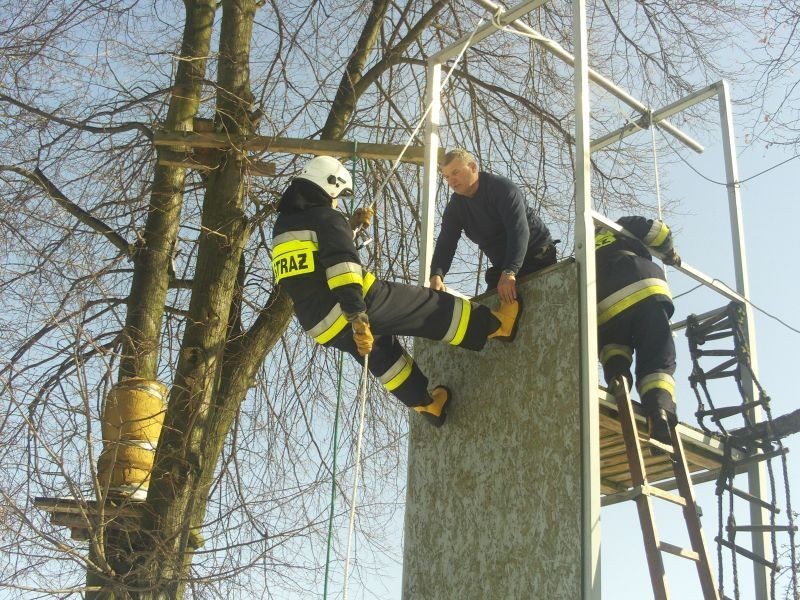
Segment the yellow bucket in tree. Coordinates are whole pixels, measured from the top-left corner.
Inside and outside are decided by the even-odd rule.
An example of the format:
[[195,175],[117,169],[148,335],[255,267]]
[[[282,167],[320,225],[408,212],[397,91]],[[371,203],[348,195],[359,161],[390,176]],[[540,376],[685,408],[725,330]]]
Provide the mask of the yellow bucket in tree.
[[132,378],[122,381],[113,387],[107,398],[102,417],[102,432],[104,447],[98,462],[98,475],[102,489],[108,489],[109,495],[141,500],[146,499],[155,452],[163,421],[165,408],[166,386],[157,381],[140,378]]

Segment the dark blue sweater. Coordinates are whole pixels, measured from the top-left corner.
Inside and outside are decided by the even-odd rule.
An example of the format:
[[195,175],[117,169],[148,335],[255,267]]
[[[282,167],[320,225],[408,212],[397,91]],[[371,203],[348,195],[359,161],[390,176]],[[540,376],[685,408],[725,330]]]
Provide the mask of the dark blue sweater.
[[431,264],[431,275],[444,276],[449,270],[462,232],[482,250],[493,266],[518,272],[528,251],[535,252],[553,242],[548,229],[542,221],[527,204],[521,190],[509,180],[503,177],[480,171],[479,184],[475,196],[471,198],[454,193],[445,209]]

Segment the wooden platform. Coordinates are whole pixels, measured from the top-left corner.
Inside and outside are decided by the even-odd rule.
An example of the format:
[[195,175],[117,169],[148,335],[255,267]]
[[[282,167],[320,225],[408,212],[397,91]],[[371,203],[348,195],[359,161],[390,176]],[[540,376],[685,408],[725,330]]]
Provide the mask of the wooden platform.
[[102,515],[98,514],[98,503],[94,501],[83,501],[72,498],[56,498],[36,497],[34,501],[34,506],[50,514],[50,521],[53,525],[71,528],[71,538],[78,540],[87,540],[90,536],[90,525],[93,521],[100,525],[98,520],[102,518],[103,526],[123,530],[133,530],[138,529],[141,521],[140,502],[123,501],[118,504],[112,501],[105,502]]
[[[600,437],[602,505],[604,506],[631,499],[629,492],[632,484],[614,398],[606,390],[601,388],[599,396],[600,408]],[[718,475],[725,448],[721,440],[685,423],[680,423],[678,428],[685,450],[690,472],[695,483],[714,480]],[[673,474],[667,455],[652,457],[646,451],[645,460],[649,479],[663,489],[675,489]],[[641,441],[648,439],[646,421],[639,403],[634,402],[634,410]],[[746,457],[736,449],[732,449],[731,457],[735,460],[741,460]]]

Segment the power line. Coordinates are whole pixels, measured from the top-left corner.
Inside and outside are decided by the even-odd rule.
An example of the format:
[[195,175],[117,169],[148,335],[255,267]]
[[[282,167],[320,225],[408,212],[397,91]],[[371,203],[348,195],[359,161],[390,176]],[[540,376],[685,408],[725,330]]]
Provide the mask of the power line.
[[[662,132],[662,136],[669,146],[683,163],[699,176],[710,183],[728,188],[728,183],[715,180],[707,176],[702,173],[689,163],[687,159],[680,154],[674,147],[669,139]],[[797,154],[744,179],[739,179],[730,185],[739,185],[752,180],[796,159],[800,158],[800,154]]]

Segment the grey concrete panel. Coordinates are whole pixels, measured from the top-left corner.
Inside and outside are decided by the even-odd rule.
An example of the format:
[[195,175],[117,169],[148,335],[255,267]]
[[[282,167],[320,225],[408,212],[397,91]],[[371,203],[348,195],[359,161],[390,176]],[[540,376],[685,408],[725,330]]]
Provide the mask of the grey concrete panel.
[[[581,596],[580,414],[580,388],[577,267],[569,260],[519,282],[524,301],[523,319],[515,342],[507,345],[491,340],[481,354],[419,339],[414,354],[433,385],[448,385],[454,395],[447,422],[437,431],[416,414],[411,415],[404,545],[403,598],[409,600],[577,599]],[[479,300],[493,307],[498,303],[493,293]]]

